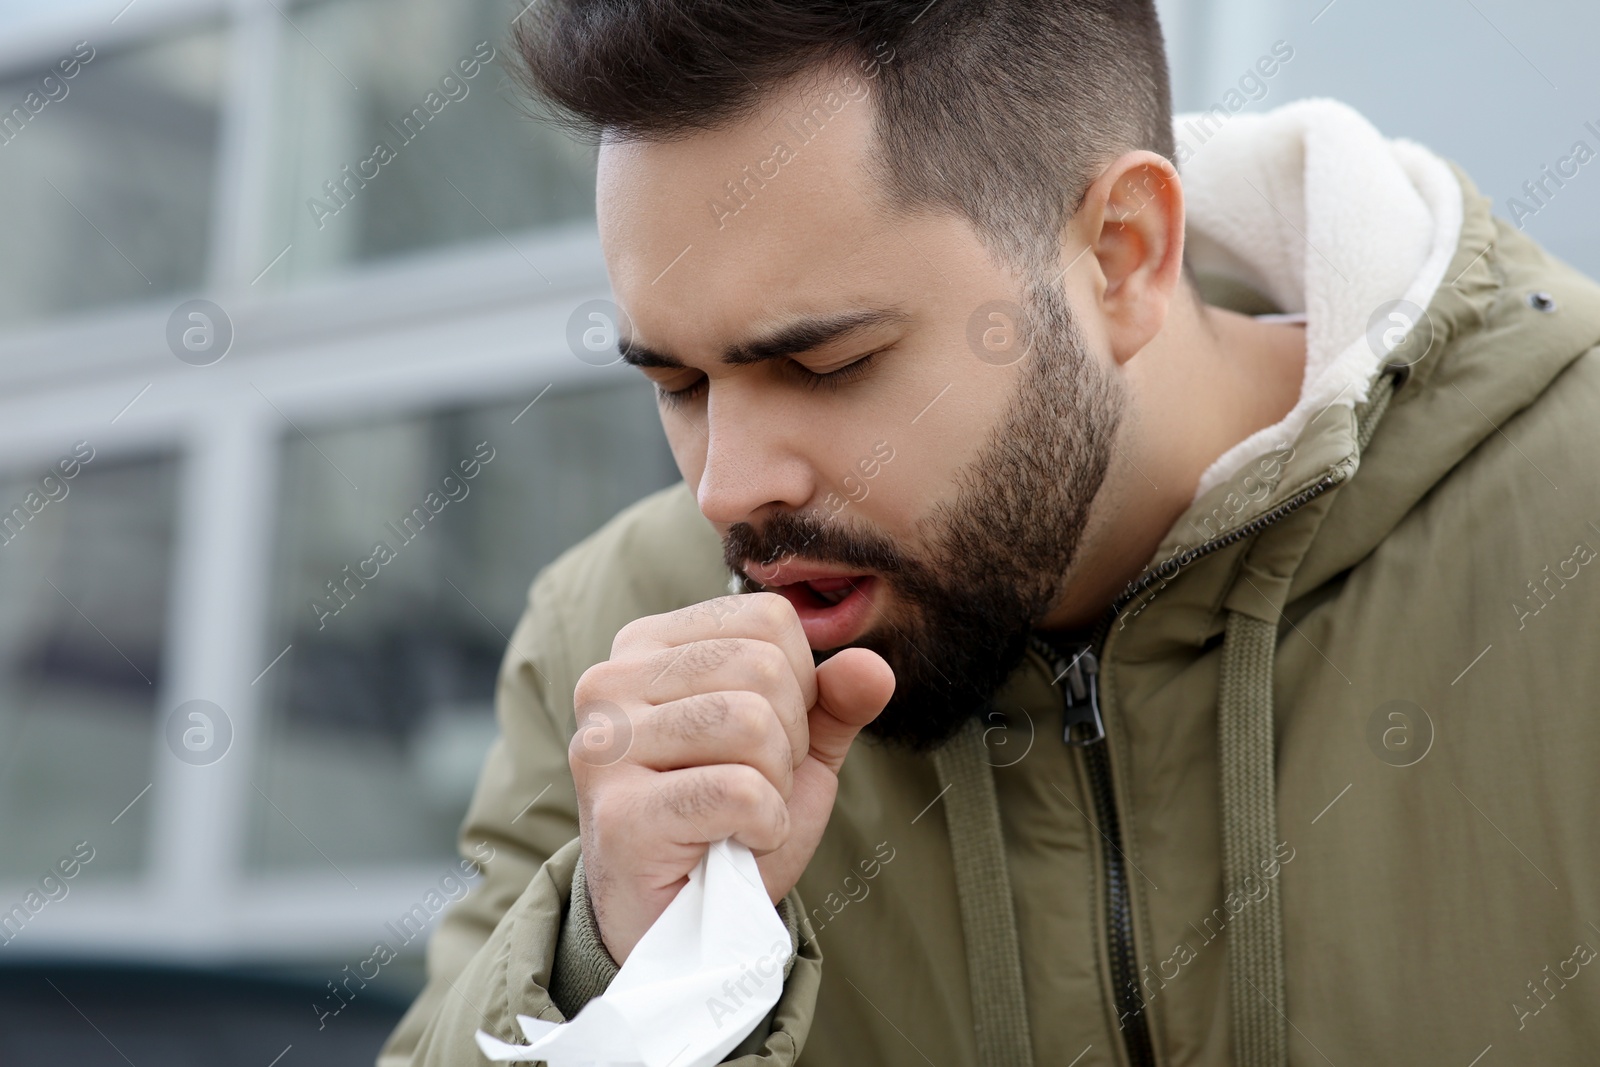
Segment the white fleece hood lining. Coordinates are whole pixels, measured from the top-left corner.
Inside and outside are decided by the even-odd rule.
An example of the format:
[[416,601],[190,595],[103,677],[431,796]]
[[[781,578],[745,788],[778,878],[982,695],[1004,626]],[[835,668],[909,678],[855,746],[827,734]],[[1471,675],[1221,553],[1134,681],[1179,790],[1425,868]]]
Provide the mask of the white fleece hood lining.
[[[1423,309],[1429,305],[1458,246],[1463,219],[1462,189],[1446,161],[1411,140],[1385,138],[1357,111],[1332,99],[1307,99],[1264,113],[1231,116],[1179,165],[1187,202],[1186,258],[1198,272],[1223,275],[1261,292],[1286,313],[1306,313],[1306,368],[1298,401],[1283,419],[1231,447],[1203,472],[1194,499],[1226,481],[1254,458],[1292,443],[1327,407],[1362,403],[1383,356],[1368,343],[1368,325],[1374,312],[1386,302],[1403,299]],[[1216,126],[1217,115],[1181,114],[1174,117],[1175,130],[1188,142],[1183,124]]]

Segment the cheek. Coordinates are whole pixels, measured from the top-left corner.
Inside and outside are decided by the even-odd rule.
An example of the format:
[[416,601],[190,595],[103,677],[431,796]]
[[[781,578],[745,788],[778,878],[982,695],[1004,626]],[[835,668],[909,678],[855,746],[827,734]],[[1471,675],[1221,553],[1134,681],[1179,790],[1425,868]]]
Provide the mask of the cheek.
[[[931,514],[936,504],[952,502],[978,472],[973,467],[998,426],[1003,422],[1012,390],[1016,387],[1017,374],[986,367],[983,374],[958,378],[931,407],[919,411],[921,404],[897,427],[886,427],[879,436],[893,449],[892,458],[872,481],[874,495],[882,494],[884,503],[910,514]],[[929,383],[928,396],[936,395],[944,383]]]

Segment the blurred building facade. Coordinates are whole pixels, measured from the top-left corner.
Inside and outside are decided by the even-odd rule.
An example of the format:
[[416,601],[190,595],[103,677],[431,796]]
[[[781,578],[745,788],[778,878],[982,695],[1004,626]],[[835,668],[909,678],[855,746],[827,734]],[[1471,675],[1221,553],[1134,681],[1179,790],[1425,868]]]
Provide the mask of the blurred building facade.
[[0,908],[21,900],[79,843],[90,857],[39,911],[0,929],[0,961],[71,955],[197,962],[330,962],[364,949],[456,870],[454,836],[490,738],[494,673],[536,570],[628,503],[676,478],[648,389],[624,370],[575,358],[566,338],[575,309],[608,293],[593,227],[593,151],[522,116],[502,65],[513,8],[494,2],[335,0],[319,3],[143,3],[44,22],[0,46],[0,190],[16,223],[0,271],[0,849]]

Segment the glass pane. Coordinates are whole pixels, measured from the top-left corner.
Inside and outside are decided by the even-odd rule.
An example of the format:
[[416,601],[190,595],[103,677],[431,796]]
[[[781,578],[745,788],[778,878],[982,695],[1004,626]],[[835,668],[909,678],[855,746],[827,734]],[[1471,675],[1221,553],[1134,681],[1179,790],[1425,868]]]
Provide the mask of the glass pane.
[[260,786],[280,812],[256,795],[248,853],[254,870],[327,867],[321,853],[358,864],[448,859],[487,747],[495,734],[492,703],[496,672],[536,571],[625,506],[678,479],[648,387],[632,379],[624,385],[547,393],[523,413],[532,395],[508,404],[334,428],[285,438],[270,657],[293,645],[268,680]]
[[218,131],[223,34],[206,29],[120,52],[97,50],[91,42],[64,45],[58,58],[38,70],[8,75],[0,84],[0,201],[6,208],[5,256],[0,256],[0,327],[116,302],[143,301],[197,288],[204,277]]
[[593,150],[529,119],[520,111],[504,67],[511,19],[518,9],[498,0],[336,0],[293,8],[284,35],[272,204],[272,254],[287,246],[288,253],[261,281],[277,285],[314,277],[355,262],[572,220],[593,217],[594,175]]
[[8,472],[0,480],[0,791],[0,878],[37,879],[80,841],[90,842],[96,875],[134,872],[142,862],[148,798],[120,814],[153,780],[155,704],[166,643],[167,591],[174,531],[177,464],[175,458],[117,459],[99,455],[85,442],[47,469]]

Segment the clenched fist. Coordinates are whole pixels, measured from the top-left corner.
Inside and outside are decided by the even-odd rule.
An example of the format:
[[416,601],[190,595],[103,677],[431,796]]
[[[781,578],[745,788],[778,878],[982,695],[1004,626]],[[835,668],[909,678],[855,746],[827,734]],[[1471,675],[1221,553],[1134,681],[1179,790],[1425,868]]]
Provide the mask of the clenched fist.
[[620,964],[682,886],[710,843],[730,836],[754,851],[769,897],[776,903],[795,885],[820,841],[834,802],[839,769],[857,732],[880,713],[894,689],[894,675],[884,659],[866,648],[845,648],[817,668],[792,603],[776,593],[762,592],[721,598],[629,623],[615,637],[610,659],[586,670],[575,688],[577,728],[568,752],[577,792],[583,864],[593,911],[608,952]]

